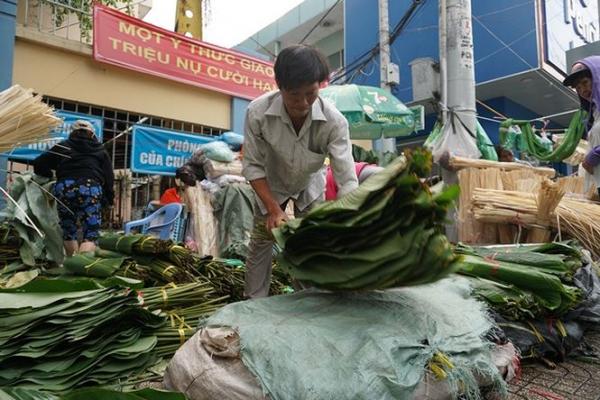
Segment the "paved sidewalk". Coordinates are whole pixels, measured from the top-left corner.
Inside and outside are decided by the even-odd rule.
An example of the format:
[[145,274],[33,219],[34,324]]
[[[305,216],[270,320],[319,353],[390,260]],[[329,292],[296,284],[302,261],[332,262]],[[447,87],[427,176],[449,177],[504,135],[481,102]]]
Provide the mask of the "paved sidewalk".
[[[529,364],[523,366],[521,379],[511,382],[509,400],[600,400],[600,364],[571,360],[566,362],[557,364],[556,368],[552,369],[540,364]],[[600,331],[594,331],[586,335],[586,342],[600,352]]]

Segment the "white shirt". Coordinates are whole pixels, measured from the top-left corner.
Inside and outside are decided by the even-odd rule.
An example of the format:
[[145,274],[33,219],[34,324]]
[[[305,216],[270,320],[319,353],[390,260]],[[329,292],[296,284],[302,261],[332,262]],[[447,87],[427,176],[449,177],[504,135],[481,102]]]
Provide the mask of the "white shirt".
[[[282,204],[289,199],[293,199],[296,207],[301,211],[324,194],[325,182],[324,158],[329,156],[335,179],[339,187],[338,192],[343,195],[353,190],[358,186],[347,122],[341,113],[330,103],[320,97],[315,101],[299,132],[295,131],[292,123],[285,109],[280,92],[274,91],[263,95],[250,103],[246,113],[243,150],[243,176],[250,181],[265,178],[278,204]],[[266,214],[266,210],[259,198],[258,202],[262,212]]]

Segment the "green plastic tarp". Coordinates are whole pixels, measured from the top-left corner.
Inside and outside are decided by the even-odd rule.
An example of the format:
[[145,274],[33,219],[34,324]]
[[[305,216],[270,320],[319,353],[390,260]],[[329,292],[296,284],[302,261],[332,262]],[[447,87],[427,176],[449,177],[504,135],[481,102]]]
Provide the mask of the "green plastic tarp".
[[242,361],[259,380],[265,393],[273,400],[300,398],[304,400],[321,399],[409,399],[424,375],[429,363],[436,354],[445,354],[454,367],[444,367],[451,390],[456,395],[462,387],[466,399],[481,399],[475,374],[487,377],[501,394],[505,391],[504,384],[491,358],[490,344],[482,338],[492,325],[481,303],[469,297],[470,289],[466,281],[461,278],[453,278],[422,286],[382,291],[361,291],[341,293],[307,290],[298,293],[230,304],[205,321],[201,326],[226,326],[235,329],[240,335]]

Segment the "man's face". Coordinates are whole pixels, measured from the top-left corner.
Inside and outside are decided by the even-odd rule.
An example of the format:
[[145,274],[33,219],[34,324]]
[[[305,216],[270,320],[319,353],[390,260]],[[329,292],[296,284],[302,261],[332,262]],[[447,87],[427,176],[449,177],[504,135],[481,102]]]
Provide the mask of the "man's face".
[[588,77],[583,77],[575,82],[574,86],[579,96],[586,100],[591,101],[592,95],[592,79]]
[[319,93],[319,82],[305,85],[295,89],[282,89],[280,90],[286,110],[290,118],[297,119],[305,118],[308,114]]

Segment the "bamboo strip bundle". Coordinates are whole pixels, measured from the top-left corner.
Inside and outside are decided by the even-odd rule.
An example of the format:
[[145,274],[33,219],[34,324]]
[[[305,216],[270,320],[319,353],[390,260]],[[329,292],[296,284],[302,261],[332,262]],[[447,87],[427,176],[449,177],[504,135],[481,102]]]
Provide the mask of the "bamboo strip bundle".
[[[515,170],[502,172],[503,190],[522,191],[536,190],[544,176],[536,173],[531,169],[519,169]],[[519,238],[519,229],[511,224],[498,224],[499,230],[499,243],[504,244],[513,244],[517,242]]]
[[537,207],[534,195],[530,193],[511,191],[476,189],[473,194],[473,212],[476,220],[485,222],[502,223],[509,223],[524,226],[536,226],[537,218]]
[[467,243],[473,243],[476,232],[480,231],[480,225],[482,224],[475,219],[472,212],[472,193],[479,181],[478,174],[478,170],[473,168],[467,168],[458,172],[459,185],[461,189],[460,191],[458,213],[458,237],[459,241]]
[[501,170],[494,168],[483,169],[467,168],[458,172],[459,184],[461,190],[458,216],[459,222],[458,232],[459,236],[459,241],[467,243],[498,243],[498,230],[495,224],[480,223],[474,219],[471,208],[471,202],[473,190],[477,188],[496,189],[503,189],[502,185]]
[[534,172],[551,178],[555,176],[556,171],[552,168],[540,167],[534,167],[524,164],[512,162],[498,162],[487,160],[462,158],[464,157],[451,156],[449,162],[450,167],[459,170],[465,168],[498,168],[505,171],[520,170],[530,170]]
[[[501,170],[497,168],[487,168],[479,170],[479,175],[480,179],[478,187],[484,189],[503,189],[503,185],[501,175]],[[482,225],[480,235],[479,243],[490,244],[498,243],[498,237],[499,225],[486,223]]]
[[600,258],[600,206],[599,204],[573,198],[564,198],[560,203],[556,211],[559,221],[553,221],[557,228],[578,239],[593,255],[595,260]]
[[[562,161],[570,165],[576,166],[580,164],[584,159],[588,151],[589,147],[589,142],[584,139],[580,139],[580,140],[572,155]],[[560,145],[563,140],[564,140],[565,134],[552,134],[552,140],[556,145]]]
[[[498,223],[511,223],[522,226],[539,227],[545,221],[539,221],[535,194],[522,192],[492,190],[488,189],[475,189],[473,199],[473,210],[474,216],[478,221]],[[550,218],[549,224],[560,231],[560,233],[565,233],[575,238],[587,249],[593,254],[594,258],[600,258],[600,204],[569,197],[563,197]]]
[[540,189],[542,180],[540,175],[536,177],[533,177],[525,179],[519,179],[514,183],[513,190],[515,191],[533,193],[537,193]]
[[534,228],[529,232],[528,241],[531,243],[540,243],[550,241],[551,232],[550,228],[553,215],[555,210],[559,204],[565,193],[558,183],[553,182],[548,179],[544,179],[541,183],[535,199],[536,200],[538,224],[549,227],[545,228]]
[[0,92],[0,151],[4,152],[24,143],[31,143],[46,138],[51,130],[61,124],[62,120],[54,115],[51,107],[43,103],[40,95],[34,95],[32,89],[25,89],[17,85]]
[[503,185],[504,190],[516,190],[516,183],[521,180],[534,179],[540,175],[535,174],[532,170],[526,169],[519,169],[517,170],[507,171],[503,171],[502,175],[502,179]]
[[517,233],[515,227],[505,223],[499,224],[480,223],[475,219],[471,209],[473,190],[477,188],[490,189],[521,190],[529,192],[537,189],[544,176],[537,174],[533,169],[525,169],[509,171],[503,171],[497,168],[465,168],[458,172],[459,183],[461,190],[459,209],[459,219],[458,232],[460,241],[466,243],[500,243],[507,244],[514,243]]
[[570,176],[566,177],[557,178],[557,182],[566,193],[570,193],[583,194],[584,192],[584,177],[580,176]]

